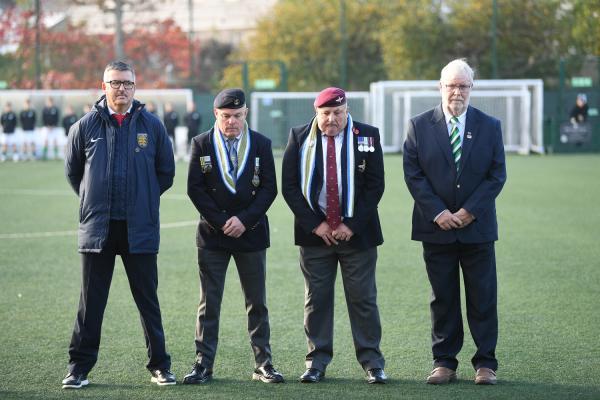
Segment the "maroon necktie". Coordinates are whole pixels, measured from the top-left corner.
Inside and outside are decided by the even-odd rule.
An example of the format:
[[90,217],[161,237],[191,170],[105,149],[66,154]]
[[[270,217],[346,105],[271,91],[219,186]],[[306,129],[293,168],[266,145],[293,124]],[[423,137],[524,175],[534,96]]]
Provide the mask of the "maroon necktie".
[[122,127],[123,120],[127,117],[128,113],[123,114],[119,114],[116,113],[112,114],[113,117],[117,122],[120,128],[121,125]]
[[329,226],[334,230],[339,226],[341,222],[339,200],[338,183],[335,146],[335,140],[333,136],[328,136],[326,164],[326,219]]

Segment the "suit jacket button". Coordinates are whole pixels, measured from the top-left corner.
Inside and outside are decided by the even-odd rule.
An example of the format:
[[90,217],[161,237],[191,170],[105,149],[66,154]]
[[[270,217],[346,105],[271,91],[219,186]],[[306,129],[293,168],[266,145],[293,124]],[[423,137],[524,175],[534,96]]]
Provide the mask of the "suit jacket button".
[[457,188],[460,188],[460,184],[457,184]]
[[252,195],[255,195],[257,193],[254,191],[252,191]]

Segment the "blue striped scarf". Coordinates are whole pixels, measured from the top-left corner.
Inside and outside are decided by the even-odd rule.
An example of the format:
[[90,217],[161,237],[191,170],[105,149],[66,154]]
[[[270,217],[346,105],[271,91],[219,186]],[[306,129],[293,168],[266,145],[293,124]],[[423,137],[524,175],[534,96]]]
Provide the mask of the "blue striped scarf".
[[[315,116],[311,122],[310,131],[300,149],[300,180],[301,190],[311,209],[315,209],[310,197],[312,187],[316,157],[317,140],[321,140],[318,131],[317,119]],[[352,218],[354,211],[354,195],[355,191],[354,182],[354,174],[355,166],[353,137],[352,133],[353,123],[350,114],[348,114],[347,124],[344,136],[346,156],[346,164],[342,166],[341,170],[346,179],[341,180],[345,185],[342,189],[342,193],[347,195],[342,195],[342,206],[343,216],[347,218]],[[340,162],[345,158],[341,157]]]

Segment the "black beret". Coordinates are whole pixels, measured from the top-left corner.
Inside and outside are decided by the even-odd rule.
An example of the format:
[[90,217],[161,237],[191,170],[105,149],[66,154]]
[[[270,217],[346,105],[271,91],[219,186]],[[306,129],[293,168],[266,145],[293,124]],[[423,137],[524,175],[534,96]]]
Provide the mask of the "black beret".
[[245,104],[245,95],[242,89],[234,88],[232,89],[224,89],[215,97],[214,101],[213,106],[218,109],[224,108],[229,109],[237,109],[243,107]]

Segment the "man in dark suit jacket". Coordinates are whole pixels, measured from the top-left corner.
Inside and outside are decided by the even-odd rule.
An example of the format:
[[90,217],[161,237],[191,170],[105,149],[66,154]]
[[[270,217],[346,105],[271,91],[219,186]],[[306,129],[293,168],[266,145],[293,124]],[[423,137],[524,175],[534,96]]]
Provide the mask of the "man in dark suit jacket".
[[357,359],[365,371],[368,383],[385,383],[384,358],[380,350],[381,326],[376,299],[377,295],[375,277],[377,246],[383,243],[377,207],[384,191],[384,174],[383,159],[378,129],[352,120],[348,112],[344,90],[337,88],[327,88],[320,93],[314,103],[316,115],[309,124],[291,129],[283,160],[282,175],[282,192],[295,217],[295,244],[300,246],[300,259],[305,281],[305,298],[304,325],[308,343],[308,353],[306,357],[306,372],[299,378],[302,383],[318,382],[324,377],[326,368],[333,356],[334,290],[338,261],[340,265]]
[[198,260],[201,290],[196,327],[196,358],[192,371],[183,379],[186,384],[204,383],[211,379],[218,340],[219,318],[227,268],[231,257],[235,260],[243,290],[248,318],[248,331],[256,365],[252,379],[270,383],[283,382],[283,376],[273,368],[271,356],[270,333],[265,284],[266,266],[266,250],[269,246],[269,227],[266,213],[276,196],[277,192],[274,162],[270,140],[259,133],[249,129],[246,121],[247,111],[244,92],[239,89],[225,89],[214,100],[215,127],[193,138],[188,178],[188,194],[200,214],[197,236]]
[[468,105],[473,81],[473,71],[464,60],[453,60],[442,70],[440,84],[443,104],[411,119],[404,147],[404,173],[407,186],[415,201],[412,222],[412,239],[423,242],[425,264],[432,289],[432,299],[430,305],[432,320],[432,345],[434,369],[426,381],[431,384],[445,384],[456,380],[457,356],[463,344],[463,331],[460,296],[459,266],[463,271],[469,327],[477,348],[472,363],[476,371],[475,383],[480,384],[495,384],[497,364],[495,352],[498,333],[496,272],[494,242],[498,239],[495,202],[506,180],[505,160],[500,121]]

